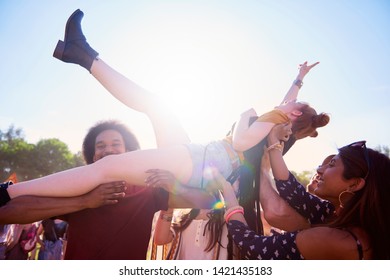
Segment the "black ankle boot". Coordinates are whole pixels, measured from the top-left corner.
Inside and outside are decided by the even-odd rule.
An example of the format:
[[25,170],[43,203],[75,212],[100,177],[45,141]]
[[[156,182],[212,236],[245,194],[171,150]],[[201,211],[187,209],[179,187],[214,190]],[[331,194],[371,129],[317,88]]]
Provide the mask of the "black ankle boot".
[[10,181],[7,182],[1,183],[0,184],[0,207],[3,206],[11,200],[10,196],[9,195],[7,190],[8,186],[14,184]]
[[84,15],[82,11],[78,9],[70,16],[66,24],[64,41],[59,40],[53,54],[54,57],[64,62],[77,64],[81,66],[90,71],[93,61],[98,57],[98,53],[89,46],[83,33],[81,27],[81,21]]

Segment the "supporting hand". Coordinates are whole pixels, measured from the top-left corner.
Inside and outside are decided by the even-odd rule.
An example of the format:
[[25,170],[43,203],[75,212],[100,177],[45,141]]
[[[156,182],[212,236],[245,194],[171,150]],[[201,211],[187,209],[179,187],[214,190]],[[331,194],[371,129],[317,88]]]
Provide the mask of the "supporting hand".
[[100,185],[88,193],[83,195],[82,197],[85,201],[85,205],[89,208],[96,208],[104,205],[108,205],[117,203],[119,199],[125,196],[124,190],[126,189],[125,182],[111,182],[104,184]]
[[275,125],[270,132],[267,138],[268,140],[268,146],[272,145],[272,144],[288,141],[288,140],[292,133],[292,124],[291,122],[289,123],[284,123]]
[[146,171],[146,173],[150,173],[152,175],[149,175],[145,181],[148,187],[152,187],[154,188],[158,187],[162,188],[171,193],[175,193],[175,191],[180,183],[179,182],[171,172],[165,170],[155,169],[151,169]]

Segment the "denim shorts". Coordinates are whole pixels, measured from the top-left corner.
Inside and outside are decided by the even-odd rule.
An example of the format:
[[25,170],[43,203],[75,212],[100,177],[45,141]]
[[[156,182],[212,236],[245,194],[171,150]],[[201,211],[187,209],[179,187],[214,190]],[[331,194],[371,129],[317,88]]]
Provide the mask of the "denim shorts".
[[225,144],[221,141],[214,141],[210,143],[206,144],[195,144],[191,143],[186,145],[190,152],[193,164],[193,171],[190,179],[187,185],[192,187],[199,188],[205,188],[207,185],[209,180],[204,176],[204,172],[208,170],[208,166],[209,167],[217,168],[222,175],[226,178],[232,173],[233,169],[233,165],[232,161],[239,160],[238,156],[235,152],[235,158],[231,158],[225,148]]

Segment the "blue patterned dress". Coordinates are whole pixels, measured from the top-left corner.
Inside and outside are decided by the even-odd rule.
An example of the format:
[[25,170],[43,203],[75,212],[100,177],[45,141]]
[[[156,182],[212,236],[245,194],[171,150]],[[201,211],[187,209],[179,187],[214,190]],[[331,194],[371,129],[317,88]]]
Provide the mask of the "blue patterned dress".
[[[295,240],[298,231],[281,233],[275,233],[271,236],[262,236],[257,234],[247,226],[238,221],[233,220],[228,223],[228,229],[235,243],[241,251],[241,257],[245,259],[264,259],[268,260],[281,259],[287,259],[300,260],[304,259],[297,247]],[[281,197],[292,207],[308,220],[310,224],[323,224],[334,212],[334,207],[329,201],[323,200],[307,192],[304,186],[303,187],[290,172],[288,180],[275,180],[276,186]]]

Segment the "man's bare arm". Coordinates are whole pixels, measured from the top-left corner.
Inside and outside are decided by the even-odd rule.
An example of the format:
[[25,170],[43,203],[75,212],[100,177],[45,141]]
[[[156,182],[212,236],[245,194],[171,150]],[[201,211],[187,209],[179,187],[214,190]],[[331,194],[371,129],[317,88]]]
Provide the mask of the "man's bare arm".
[[118,200],[124,196],[124,191],[125,187],[123,182],[113,182],[105,184],[99,186],[90,192],[81,196],[65,198],[57,197],[20,196],[10,200],[7,204],[0,208],[0,224],[22,224],[31,223],[36,221],[45,219],[70,213],[88,208],[96,208],[105,205],[116,204]]

